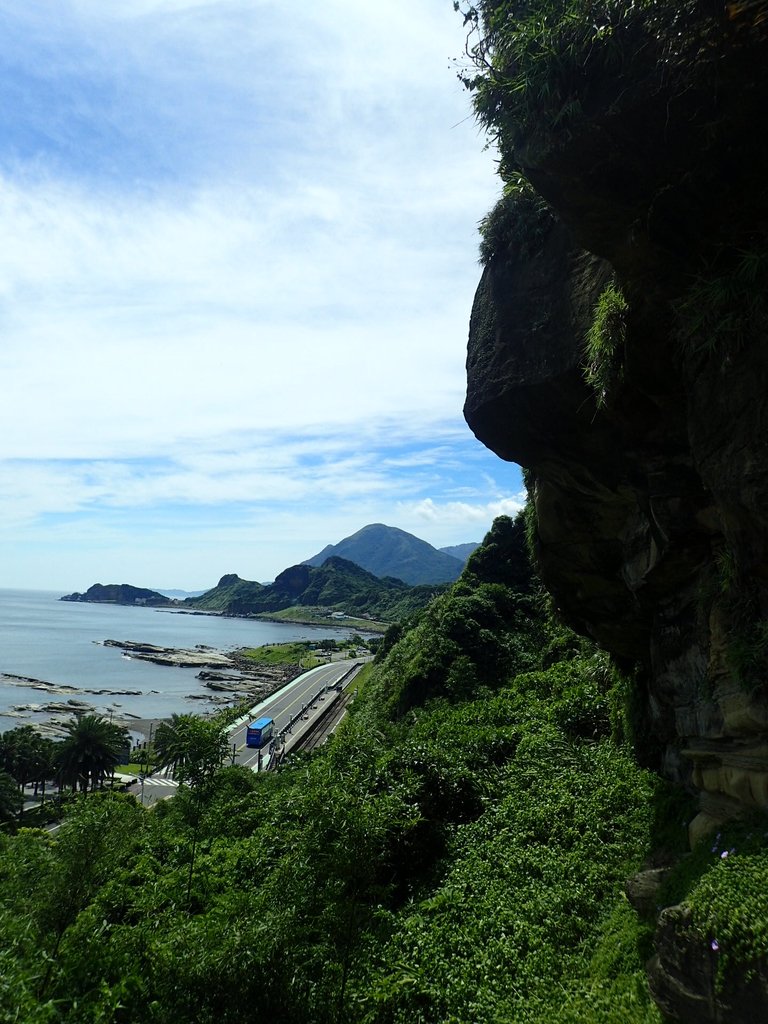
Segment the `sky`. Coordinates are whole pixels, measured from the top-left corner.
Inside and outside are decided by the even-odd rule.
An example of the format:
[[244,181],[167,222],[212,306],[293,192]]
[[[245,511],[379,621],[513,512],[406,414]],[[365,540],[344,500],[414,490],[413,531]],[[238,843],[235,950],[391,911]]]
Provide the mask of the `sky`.
[[479,275],[477,224],[500,194],[496,165],[455,71],[463,46],[462,20],[449,1],[282,0],[0,0],[0,586],[75,591],[97,582],[193,590],[211,588],[225,572],[263,581],[373,522],[399,527],[438,547],[480,540],[497,514],[513,514],[522,504],[520,473],[480,445],[462,419],[468,320]]

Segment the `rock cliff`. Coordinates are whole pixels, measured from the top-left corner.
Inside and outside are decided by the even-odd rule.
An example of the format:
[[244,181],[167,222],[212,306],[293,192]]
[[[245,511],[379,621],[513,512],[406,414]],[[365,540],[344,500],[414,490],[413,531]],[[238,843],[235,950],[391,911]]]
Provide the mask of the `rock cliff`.
[[[613,74],[590,52],[572,94],[579,111],[557,130],[546,116],[525,120],[504,96],[491,90],[503,166],[521,174],[533,188],[509,190],[486,226],[485,267],[471,312],[465,419],[480,440],[503,458],[525,466],[536,517],[535,546],[541,574],[566,620],[634,670],[641,691],[640,752],[645,761],[698,794],[700,812],[689,828],[692,842],[724,819],[768,806],[768,150],[762,135],[768,101],[768,3],[681,3],[680,22],[612,24],[622,39],[622,73]],[[720,1020],[723,1008],[697,992],[675,1003],[682,953],[663,958],[653,974],[657,1000],[675,1019]],[[672,913],[660,931],[672,931]]]
[[[470,325],[466,419],[478,438],[502,457],[527,467],[537,518],[537,554],[542,575],[571,626],[591,636],[625,663],[641,667],[650,735],[645,757],[700,793],[703,818],[693,829],[747,806],[768,807],[768,692],[765,655],[768,602],[768,318],[761,296],[768,282],[768,149],[756,135],[768,109],[767,18],[764,4],[729,5],[744,10],[727,21],[699,13],[684,70],[664,68],[662,42],[646,37],[642,68],[631,80],[591,82],[588,113],[565,133],[530,130],[514,152],[518,165],[547,205],[510,200],[511,237],[496,244],[477,291]],[[602,353],[587,350],[606,292],[622,297]]]

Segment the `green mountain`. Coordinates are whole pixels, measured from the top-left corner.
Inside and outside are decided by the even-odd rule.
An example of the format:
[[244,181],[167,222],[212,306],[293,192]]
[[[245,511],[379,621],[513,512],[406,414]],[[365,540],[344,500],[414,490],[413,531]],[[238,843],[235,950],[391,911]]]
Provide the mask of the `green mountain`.
[[457,545],[443,547],[438,550],[455,558],[465,563],[472,553],[480,546],[480,542],[470,542]]
[[61,601],[92,603],[108,603],[124,605],[152,606],[153,607],[164,606],[174,603],[165,596],[155,591],[126,584],[114,584],[108,585],[94,584],[84,593],[77,592],[61,597]]
[[464,560],[439,551],[431,545],[402,530],[381,524],[370,524],[335,545],[329,545],[303,563],[312,566],[321,566],[330,556],[337,556],[354,563],[378,577],[394,577],[412,585],[454,582],[461,573]]
[[287,568],[270,585],[248,582],[233,574],[223,577],[217,586],[198,598],[191,598],[184,602],[184,607],[221,612],[232,615],[254,615],[271,613],[294,607],[312,607],[387,620],[398,620],[425,606],[441,588],[434,585],[412,587],[398,579],[378,577],[350,561],[332,556],[319,567],[304,563]]
[[204,611],[229,612],[232,604],[240,602],[247,602],[258,599],[259,592],[265,589],[262,584],[241,579],[237,574],[228,574],[221,577],[217,585],[199,596],[187,598],[182,604]]

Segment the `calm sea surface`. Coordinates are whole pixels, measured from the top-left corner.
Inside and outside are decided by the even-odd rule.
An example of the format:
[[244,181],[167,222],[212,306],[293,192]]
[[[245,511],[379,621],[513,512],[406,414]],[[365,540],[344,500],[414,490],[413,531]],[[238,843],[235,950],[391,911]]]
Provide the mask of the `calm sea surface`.
[[129,714],[146,718],[209,709],[208,701],[186,699],[189,694],[208,692],[195,677],[198,669],[158,666],[123,656],[119,649],[101,646],[105,639],[140,641],[168,647],[193,648],[200,643],[224,651],[242,647],[297,640],[349,635],[352,631],[199,615],[191,615],[138,607],[60,602],[61,593],[0,589],[0,672],[86,689],[137,690],[141,695],[51,694],[0,676],[0,731],[49,716],[40,714],[22,718],[7,716],[8,711],[19,705],[63,703],[72,698],[87,701],[102,713]]

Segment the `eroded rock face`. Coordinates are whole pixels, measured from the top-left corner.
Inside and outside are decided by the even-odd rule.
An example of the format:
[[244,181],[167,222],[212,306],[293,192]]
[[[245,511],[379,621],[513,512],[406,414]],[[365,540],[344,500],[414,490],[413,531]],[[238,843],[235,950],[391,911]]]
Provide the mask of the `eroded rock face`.
[[704,1024],[753,1024],[768,1018],[768,965],[756,961],[747,977],[741,972],[732,977],[719,961],[726,953],[715,936],[702,936],[691,924],[690,912],[683,905],[664,909],[660,915],[655,937],[656,953],[647,968],[652,995],[665,1015],[673,1020]]
[[[694,839],[719,821],[753,807],[768,809],[768,378],[768,330],[764,316],[747,311],[748,287],[731,303],[730,313],[741,318],[737,332],[718,331],[724,315],[715,294],[747,252],[768,259],[768,148],[754,136],[768,106],[765,30],[746,25],[729,41],[718,40],[716,79],[702,73],[686,91],[653,73],[620,96],[591,94],[591,117],[556,146],[534,136],[525,150],[525,172],[553,211],[534,248],[511,245],[492,258],[478,286],[470,326],[466,419],[478,438],[500,456],[528,468],[538,522],[537,552],[542,576],[569,624],[639,670],[645,690],[646,761],[700,794],[701,813],[690,829]],[[585,342],[598,297],[609,280],[616,280],[628,302],[626,336],[610,386],[602,396],[585,381]],[[768,277],[760,270],[754,288],[768,287]],[[691,291],[697,278],[705,289]]]

